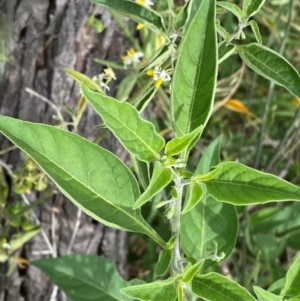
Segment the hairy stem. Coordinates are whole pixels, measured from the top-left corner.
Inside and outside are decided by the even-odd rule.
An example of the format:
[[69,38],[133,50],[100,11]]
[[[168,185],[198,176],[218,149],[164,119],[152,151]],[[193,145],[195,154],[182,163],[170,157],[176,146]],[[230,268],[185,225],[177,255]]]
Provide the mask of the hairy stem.
[[176,240],[173,247],[173,256],[171,264],[171,272],[173,275],[177,275],[182,273],[183,271],[183,266],[181,261],[180,240],[180,234],[181,214],[182,198],[183,194],[183,190],[184,184],[183,186],[182,179],[174,172],[173,171],[175,186],[175,188],[177,192],[177,196],[174,201],[173,205],[174,211],[173,215],[171,219],[171,226],[172,236],[176,234]]

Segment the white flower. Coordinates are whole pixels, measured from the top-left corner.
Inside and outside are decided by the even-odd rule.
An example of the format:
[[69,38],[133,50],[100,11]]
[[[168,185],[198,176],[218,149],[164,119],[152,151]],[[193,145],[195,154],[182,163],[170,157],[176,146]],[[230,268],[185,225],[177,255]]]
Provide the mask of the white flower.
[[112,68],[106,68],[103,73],[102,73],[97,76],[95,76],[91,79],[95,82],[102,88],[103,88],[104,91],[107,90],[109,91],[110,89],[108,85],[108,84],[112,79],[116,80],[116,76]]
[[150,0],[136,0],[136,4],[137,3],[143,6],[152,6],[155,4]]
[[152,69],[151,69],[147,71],[147,75],[149,76],[153,76],[153,78],[155,82],[155,87],[158,88],[159,88],[163,81],[169,81],[171,80],[171,76],[168,74],[166,70],[161,70],[161,68],[160,66],[156,66],[153,71]]
[[132,48],[131,48],[127,51],[127,55],[125,56],[121,56],[121,58],[123,61],[125,68],[132,65],[133,64],[137,64],[141,62],[141,58],[145,55],[141,52],[137,52]]
[[6,239],[3,239],[2,242],[1,247],[6,250],[10,250],[11,248],[10,244],[8,243]]

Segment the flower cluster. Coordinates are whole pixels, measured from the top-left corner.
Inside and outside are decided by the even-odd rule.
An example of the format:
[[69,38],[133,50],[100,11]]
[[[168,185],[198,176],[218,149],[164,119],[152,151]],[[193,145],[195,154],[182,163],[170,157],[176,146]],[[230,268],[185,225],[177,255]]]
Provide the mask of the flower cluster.
[[154,69],[155,70],[151,69],[146,72],[148,76],[153,76],[153,78],[155,82],[155,87],[158,88],[161,86],[162,82],[166,81],[170,81],[171,80],[171,76],[168,74],[166,70],[162,70],[160,66],[156,66]]
[[109,83],[112,79],[116,80],[116,76],[112,68],[108,68],[104,69],[104,72],[103,72],[97,76],[95,76],[93,77],[93,81],[100,85],[101,89],[102,87],[104,91],[107,90],[109,91],[110,89],[108,85]]
[[127,68],[129,66],[137,64],[141,62],[141,58],[145,55],[141,52],[137,52],[133,49],[135,48],[131,48],[127,51],[127,55],[120,56],[124,64],[124,67]]

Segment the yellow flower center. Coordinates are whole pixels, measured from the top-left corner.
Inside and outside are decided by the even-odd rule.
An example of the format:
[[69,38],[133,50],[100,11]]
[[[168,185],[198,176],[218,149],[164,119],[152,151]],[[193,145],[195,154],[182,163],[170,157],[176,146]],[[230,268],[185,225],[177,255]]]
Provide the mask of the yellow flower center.
[[142,23],[138,23],[136,29],[138,30],[142,30],[140,29],[144,28],[144,24]]
[[143,0],[136,0],[136,4],[137,3],[141,5],[145,5],[145,1]]
[[152,69],[148,70],[147,70],[146,74],[149,76],[153,76],[154,74],[154,70]]
[[127,55],[130,59],[131,58],[134,56],[135,52],[136,51],[132,48],[131,48],[127,51]]

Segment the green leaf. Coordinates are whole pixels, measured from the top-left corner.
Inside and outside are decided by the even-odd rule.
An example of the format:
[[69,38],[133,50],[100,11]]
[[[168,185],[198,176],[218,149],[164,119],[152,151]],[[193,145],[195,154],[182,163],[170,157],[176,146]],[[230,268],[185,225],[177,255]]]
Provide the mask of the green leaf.
[[175,19],[175,30],[179,30],[180,29],[184,26],[187,21],[189,17],[189,6],[192,1],[189,1],[184,4],[184,5],[180,10]]
[[12,255],[15,251],[21,247],[27,242],[40,232],[41,228],[41,226],[38,226],[28,231],[26,231],[16,234],[12,235],[12,236],[9,243],[10,244],[9,255]]
[[182,152],[187,149],[190,150],[200,138],[202,132],[203,126],[201,125],[190,133],[184,135],[180,137],[177,137],[169,141],[166,145],[165,150],[165,154],[168,156],[173,156],[178,154]]
[[235,46],[230,44],[227,47],[226,42],[225,40],[218,48],[219,57],[218,64],[220,64],[224,61],[231,55],[235,52]]
[[264,4],[265,0],[244,0],[243,3],[243,7],[244,17],[246,17],[248,19],[252,16],[256,14],[260,9],[263,4]]
[[262,39],[261,37],[259,28],[256,21],[252,20],[251,21],[247,23],[250,25],[256,39],[259,44],[262,44]]
[[178,297],[177,301],[183,301],[185,300],[184,291],[181,283],[178,283],[177,286],[177,297]]
[[123,103],[105,95],[91,91],[83,84],[82,90],[85,97],[95,110],[101,117],[106,125],[120,141],[125,148],[131,153],[137,156],[138,159],[145,162],[151,162],[152,160],[160,158],[159,152],[163,148],[165,143],[163,138],[155,131],[153,124],[141,118],[137,110],[133,106],[128,103]]
[[155,272],[154,270],[155,275],[160,276],[162,276],[168,269],[173,256],[173,251],[170,249],[162,249],[159,255],[158,261],[155,266]]
[[126,100],[132,91],[136,83],[138,78],[138,74],[134,72],[132,72],[126,76],[120,83],[117,87],[117,92],[116,99],[122,101]]
[[145,6],[140,5],[132,1],[124,0],[91,0],[92,3],[100,4],[106,7],[111,9],[116,12],[128,17],[134,21],[138,23],[142,23],[148,28],[157,33],[159,33],[167,37],[165,33],[165,29],[164,20],[160,14],[149,8]]
[[[227,46],[226,40],[227,41],[229,41],[230,37],[230,35],[221,25],[217,23],[216,26],[217,33],[226,41],[224,41],[221,43],[226,45],[224,46]],[[219,61],[220,59],[220,55],[219,56]],[[220,54],[220,50],[219,53]]]
[[169,240],[167,243],[165,248],[169,249],[173,249],[175,243],[177,239],[177,235],[175,233]]
[[190,26],[190,25],[198,11],[199,7],[201,4],[202,0],[189,0],[191,1],[187,1],[188,6],[187,7],[187,17],[186,21],[184,25],[184,28],[182,29],[182,33],[185,35]]
[[73,203],[95,219],[109,226],[130,231],[142,233],[146,234],[164,247],[165,243],[159,235],[146,223],[141,214],[140,210],[134,210],[131,208],[140,195],[139,189],[136,180],[130,171],[121,160],[108,151],[73,133],[70,133],[47,125],[30,123],[4,116],[0,116],[0,131],[15,144],[32,158],[56,184],[59,188]]
[[192,284],[192,289],[195,294],[200,297],[210,301],[257,301],[246,289],[242,287],[237,283],[217,273],[212,272],[212,273],[207,274],[199,276],[193,279]]
[[150,182],[149,165],[149,163],[144,162],[137,159],[136,156],[131,155],[131,161],[135,172],[138,178],[139,182],[145,191],[148,186]]
[[136,299],[146,301],[175,301],[177,297],[176,292],[175,282],[178,277],[171,277],[165,280],[161,280],[150,283],[128,287],[121,289],[121,292],[127,296]]
[[252,43],[244,46],[235,46],[236,49],[240,56],[247,66],[254,70],[258,74],[272,81],[276,84],[284,87],[291,93],[300,98],[300,77],[296,69],[283,57],[274,51],[267,47],[256,43]]
[[119,63],[108,60],[96,58],[95,57],[94,61],[104,66],[110,67],[114,69],[120,70],[124,70],[124,65],[123,63]]
[[185,37],[180,45],[180,50],[173,78],[172,88],[172,117],[174,125],[174,131],[178,137],[188,134],[201,125],[205,126],[210,116],[213,104],[216,81],[217,69],[217,45],[215,23],[215,0],[202,0],[197,12],[188,29]]
[[207,174],[213,166],[219,165],[220,161],[220,148],[222,141],[223,136],[221,135],[214,140],[210,144],[205,151],[200,160],[196,169],[195,174],[196,175],[200,175]]
[[196,181],[191,181],[191,183],[188,191],[187,196],[185,200],[184,205],[182,212],[182,214],[185,214],[195,207],[202,199],[206,197],[206,186],[202,184],[202,185],[197,183]]
[[64,71],[69,75],[81,85],[82,83],[86,85],[90,90],[97,92],[103,93],[103,91],[99,85],[87,76],[77,71],[73,70],[69,68],[64,68]]
[[9,187],[7,182],[6,180],[6,176],[4,171],[2,167],[0,165],[0,206],[3,207],[4,207],[7,200],[8,195],[9,191]]
[[286,275],[285,279],[285,283],[280,294],[280,295],[292,297],[300,297],[300,256],[298,256],[289,269]]
[[149,185],[142,195],[140,196],[136,202],[133,207],[133,209],[135,209],[139,208],[148,201],[154,196],[158,193],[171,182],[173,177],[172,174],[172,170],[169,168],[164,166],[158,161],[156,161],[154,167],[153,174],[151,179]]
[[202,266],[204,262],[204,260],[200,260],[199,262],[195,263],[195,264],[188,267],[184,270],[182,278],[182,282],[189,283],[195,276],[198,273]]
[[50,278],[52,282],[65,292],[68,297],[73,301],[93,300],[110,301],[131,301],[132,299],[124,296],[119,290],[127,286],[126,282],[120,277],[113,263],[109,260],[99,256],[89,255],[69,255],[63,257],[34,261],[30,263],[44,272]]
[[284,247],[279,246],[278,237],[277,239],[274,233],[259,233],[257,234],[252,234],[252,240],[255,246],[263,255],[263,256],[269,260],[274,260],[282,254]]
[[276,281],[268,288],[268,292],[270,292],[274,294],[279,295],[281,290],[284,285],[285,281],[285,278],[282,278]]
[[300,188],[276,176],[266,173],[261,172],[243,165],[237,162],[225,162],[218,165],[215,170],[217,172],[216,176],[206,182],[205,183],[208,191],[216,200],[237,205],[244,205],[258,203],[264,203],[274,201],[283,201],[300,200]]
[[281,296],[277,296],[272,293],[269,292],[257,286],[253,286],[253,288],[257,296],[259,301],[282,301],[282,297]]
[[174,45],[172,44],[168,44],[170,45],[164,45],[159,48],[148,61],[149,62],[141,71],[140,69],[140,73],[144,73],[148,70],[150,69],[154,69],[155,66],[161,66],[166,60],[170,58],[171,54],[174,50]]
[[210,255],[214,252],[208,252],[215,242],[218,248],[217,252],[224,252],[228,256],[231,254],[234,248],[238,230],[238,217],[235,209],[233,205],[218,202],[211,197],[207,197],[200,202],[190,211],[182,216],[181,231],[180,233],[181,237],[181,247],[187,256],[196,258]]
[[134,103],[135,108],[139,111],[139,113],[143,112],[148,106],[149,102],[153,99],[157,91],[157,89],[153,87],[150,87],[150,91],[148,93],[144,94],[142,94],[140,98],[139,96]]
[[240,20],[242,19],[244,14],[243,13],[242,9],[241,9],[236,5],[232,3],[217,1],[216,4],[224,8],[232,13]]

